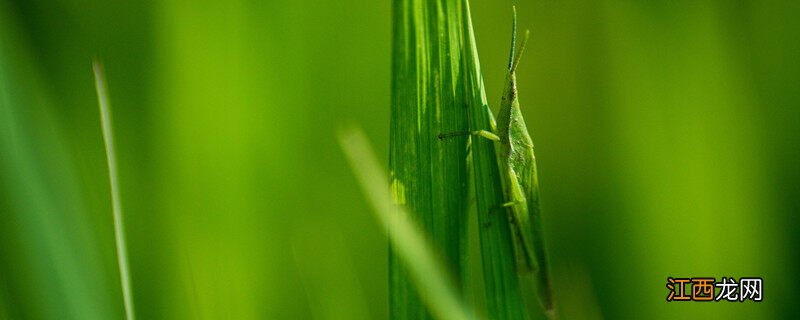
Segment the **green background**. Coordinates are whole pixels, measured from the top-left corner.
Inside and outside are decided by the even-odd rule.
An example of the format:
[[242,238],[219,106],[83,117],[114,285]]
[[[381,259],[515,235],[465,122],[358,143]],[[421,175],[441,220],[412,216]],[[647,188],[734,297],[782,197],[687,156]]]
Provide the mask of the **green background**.
[[[363,126],[384,161],[388,153],[391,18],[390,1],[297,1],[281,0],[181,1],[0,0],[0,319],[112,319],[124,317],[117,270],[107,174],[91,66],[93,56],[105,64],[111,98],[137,315],[142,319],[350,319],[387,317],[387,239],[374,221],[337,144],[334,132],[344,124]],[[521,105],[537,147],[545,225],[562,318],[660,319],[691,318],[799,318],[798,297],[800,176],[800,1],[518,1],[520,26],[532,29],[532,39],[519,71]],[[511,1],[472,0],[472,14],[490,104],[499,101],[510,39]],[[764,302],[666,303],[666,277],[764,277]]]

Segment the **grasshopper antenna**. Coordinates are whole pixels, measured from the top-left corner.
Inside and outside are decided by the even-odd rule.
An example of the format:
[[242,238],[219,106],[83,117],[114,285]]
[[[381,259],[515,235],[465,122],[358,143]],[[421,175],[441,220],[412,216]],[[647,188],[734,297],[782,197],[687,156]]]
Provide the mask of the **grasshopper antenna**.
[[523,41],[519,51],[516,56],[516,57],[513,58],[513,63],[511,63],[510,69],[511,73],[515,72],[516,69],[519,64],[520,59],[525,50],[527,42],[528,42],[530,34],[530,30],[526,29],[525,33],[525,37]]
[[508,70],[512,70],[514,63],[515,52],[516,44],[516,37],[517,21],[516,6],[512,6],[513,15],[512,24],[512,36],[511,47],[508,65]]

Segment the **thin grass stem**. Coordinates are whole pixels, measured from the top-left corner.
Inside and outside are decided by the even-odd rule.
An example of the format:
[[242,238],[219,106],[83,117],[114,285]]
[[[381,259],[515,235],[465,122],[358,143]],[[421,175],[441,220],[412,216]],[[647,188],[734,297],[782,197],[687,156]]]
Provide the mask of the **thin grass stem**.
[[134,320],[135,316],[128,260],[127,248],[119,190],[116,157],[114,145],[110,108],[105,78],[102,66],[96,59],[93,63],[93,69],[98,100],[101,118],[102,129],[104,140],[109,177],[114,225],[115,238],[118,264],[125,310],[127,320]]

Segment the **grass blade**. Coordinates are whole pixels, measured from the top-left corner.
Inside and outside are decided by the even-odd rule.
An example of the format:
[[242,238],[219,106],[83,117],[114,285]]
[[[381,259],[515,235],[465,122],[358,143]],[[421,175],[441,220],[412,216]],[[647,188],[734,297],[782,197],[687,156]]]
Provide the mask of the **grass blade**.
[[[464,0],[395,0],[393,15],[393,63],[389,169],[393,193],[397,202],[406,206],[442,255],[444,264],[456,277],[456,288],[461,294],[466,276],[466,255],[467,205],[469,201],[469,172],[466,160],[468,156],[465,137],[443,143],[436,138],[440,132],[466,131],[467,123],[459,57],[464,53],[461,18]],[[390,319],[430,319],[415,289],[408,279],[407,272],[391,251],[390,256]]]
[[[517,275],[512,237],[507,216],[500,214],[490,214],[492,208],[505,201],[501,176],[499,170],[494,143],[486,139],[471,139],[471,157],[473,168],[479,224],[484,227],[480,228],[480,239],[484,278],[484,287],[488,312],[491,319],[526,319],[527,312],[523,300],[519,277]],[[466,73],[465,90],[470,95],[467,100],[469,125],[472,130],[478,129],[495,128],[495,123],[487,103],[468,2],[466,2],[466,13],[463,17],[463,23],[466,27],[465,40],[466,52],[462,59]]]
[[400,206],[394,204],[387,189],[389,184],[384,177],[386,172],[380,168],[365,136],[361,131],[353,129],[340,134],[339,139],[343,149],[366,195],[380,224],[385,227],[394,251],[408,268],[412,279],[419,292],[425,292],[420,296],[437,319],[469,319],[473,318],[461,302],[455,287],[449,281],[450,277],[437,259],[421,230],[416,226],[408,212]]
[[118,263],[126,316],[126,320],[134,320],[135,316],[129,268],[126,239],[124,229],[124,223],[119,192],[118,178],[110,109],[106,83],[102,66],[99,61],[93,61],[93,69],[101,119],[109,176],[110,189],[111,193],[115,237]]

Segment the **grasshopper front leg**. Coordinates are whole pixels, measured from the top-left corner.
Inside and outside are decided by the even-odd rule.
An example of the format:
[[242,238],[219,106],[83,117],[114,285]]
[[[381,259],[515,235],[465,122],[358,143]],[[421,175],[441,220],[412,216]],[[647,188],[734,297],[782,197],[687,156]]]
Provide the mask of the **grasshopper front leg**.
[[469,135],[474,136],[478,136],[494,141],[498,142],[501,140],[499,136],[492,132],[487,130],[475,130],[473,131],[452,132],[448,133],[439,133],[438,136],[439,139],[442,140],[453,137]]

